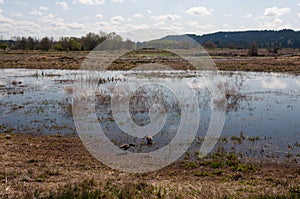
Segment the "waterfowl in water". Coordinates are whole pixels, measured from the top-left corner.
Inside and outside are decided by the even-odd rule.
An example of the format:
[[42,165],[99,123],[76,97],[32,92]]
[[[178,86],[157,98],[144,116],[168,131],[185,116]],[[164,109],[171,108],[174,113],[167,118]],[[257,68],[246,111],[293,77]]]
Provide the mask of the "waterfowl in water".
[[145,137],[147,144],[148,145],[152,145],[153,143],[153,137],[149,135],[147,136],[145,136]]
[[121,149],[126,150],[130,148],[131,147],[135,147],[135,144],[123,144],[119,146]]

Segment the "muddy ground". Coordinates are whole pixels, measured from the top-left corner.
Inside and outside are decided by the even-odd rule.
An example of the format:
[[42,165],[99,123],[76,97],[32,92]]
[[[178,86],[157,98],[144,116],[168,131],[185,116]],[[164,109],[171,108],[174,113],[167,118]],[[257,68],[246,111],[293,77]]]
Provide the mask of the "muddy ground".
[[[300,54],[299,50],[292,50],[290,49],[282,50],[276,55],[268,53],[266,49],[260,49],[259,52],[260,56],[256,57],[251,57],[247,56],[247,50],[210,50],[208,51],[215,62],[218,69],[223,70],[261,71],[268,72],[287,72],[300,73]],[[11,51],[6,53],[0,52],[0,68],[20,68],[43,69],[79,69],[83,61],[89,52],[52,52],[30,51],[26,52],[20,51]],[[155,50],[144,53],[138,53],[129,60],[113,64],[109,69],[118,70],[126,70],[137,65],[147,63],[154,63],[152,62],[167,64],[177,69],[188,69],[187,64],[179,60],[171,58],[172,59],[166,62],[166,54]],[[149,59],[146,54],[152,54]]]

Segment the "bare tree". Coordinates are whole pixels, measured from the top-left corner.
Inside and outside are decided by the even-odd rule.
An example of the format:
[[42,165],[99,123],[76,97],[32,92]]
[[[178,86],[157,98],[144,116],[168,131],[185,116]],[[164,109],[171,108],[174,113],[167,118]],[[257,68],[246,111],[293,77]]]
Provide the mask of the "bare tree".
[[252,43],[250,46],[250,48],[248,50],[248,56],[258,56],[258,51],[257,44],[256,43]]

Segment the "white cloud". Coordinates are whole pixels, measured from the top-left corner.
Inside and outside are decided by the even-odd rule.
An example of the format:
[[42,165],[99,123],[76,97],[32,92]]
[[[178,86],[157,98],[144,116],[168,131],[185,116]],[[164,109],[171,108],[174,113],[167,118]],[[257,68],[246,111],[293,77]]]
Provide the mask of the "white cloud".
[[55,2],[55,4],[60,6],[65,10],[67,10],[69,7],[67,3],[68,2]]
[[276,19],[269,20],[262,22],[260,22],[258,23],[261,28],[268,29],[278,29],[276,30],[282,29],[287,27],[285,26],[289,24],[285,24],[282,19],[278,18],[274,18]]
[[42,6],[40,6],[40,10],[48,10],[48,7]]
[[201,25],[196,21],[188,21],[186,24],[189,26],[193,27],[194,30],[195,28],[199,30],[204,31],[210,30],[216,27],[210,24],[202,25]]
[[101,14],[97,14],[96,17],[100,19],[103,19],[103,15]]
[[190,21],[186,23],[187,25],[192,26],[194,27],[199,25],[197,21]]
[[6,36],[15,35],[35,35],[40,34],[40,31],[41,27],[35,23],[23,20],[13,20],[8,18],[4,18],[5,21],[1,21],[3,20],[3,15],[2,17],[0,13],[0,28]]
[[300,18],[300,13],[298,13],[298,18]]
[[143,18],[145,16],[143,14],[137,13],[136,15],[135,13],[133,17],[138,18]]
[[0,0],[0,4],[3,4],[4,2],[4,0]]
[[215,26],[210,24],[207,24],[203,25],[199,25],[199,27],[198,28],[202,30],[210,30],[214,28],[215,28]]
[[15,21],[13,24],[14,29],[15,27],[19,29],[21,29],[26,32],[27,31],[32,31],[32,32],[36,31],[36,30],[41,28],[40,26],[35,23],[28,21]]
[[54,15],[53,14],[49,14],[45,16],[42,16],[39,20],[43,22],[49,22],[53,21]]
[[175,15],[168,14],[164,15],[154,15],[150,17],[156,21],[167,20],[174,20],[179,19],[182,17],[179,15]]
[[159,23],[154,24],[154,26],[160,26],[165,25],[165,22],[161,21],[157,22]]
[[72,29],[70,30],[82,29],[86,28],[86,26],[85,24],[81,24],[76,22],[69,23],[65,22],[65,20],[61,18],[57,17],[53,14],[49,14],[45,16],[43,16],[39,19],[44,25],[48,25],[49,26],[44,28],[53,30],[64,29]]
[[32,15],[37,15],[41,16],[42,14],[40,10],[35,9],[32,11],[28,13]]
[[50,22],[50,26],[58,28],[65,28],[66,26],[66,25],[63,19],[59,18],[53,18],[55,19],[51,19]]
[[[0,23],[0,27],[1,31],[2,31],[1,36],[3,32],[5,34],[7,35],[11,35],[11,31],[12,27],[11,25],[3,22],[3,23]],[[1,15],[0,17],[0,22],[1,22]]]
[[152,11],[149,9],[146,10],[148,14],[152,14]]
[[134,41],[147,41],[161,38],[167,35],[173,35],[177,33],[173,31],[172,32],[170,25],[171,24],[168,24],[168,28],[162,28],[164,27],[157,28],[149,27],[149,25],[145,24],[134,25],[132,24],[128,24],[126,27],[126,37],[124,37]]
[[204,29],[210,29],[215,28],[215,26],[210,24],[207,24],[202,26]]
[[93,22],[93,26],[97,27],[101,27],[101,28],[105,27],[109,27],[110,25],[108,22],[103,21],[94,23]]
[[178,22],[177,22],[172,23],[176,26],[181,26],[182,24]]
[[264,16],[272,17],[277,16],[281,16],[290,12],[290,8],[287,7],[283,8],[272,7],[270,8],[266,8],[264,12]]
[[212,15],[212,9],[209,9],[205,7],[193,7],[189,9],[186,12],[187,14],[195,16],[207,16]]
[[88,5],[101,5],[105,3],[105,0],[74,0],[73,3],[76,3]]
[[[66,22],[63,18],[59,18],[57,14],[43,14],[39,16],[37,15],[34,16],[35,20],[26,21],[19,18],[15,20],[14,18],[9,18],[5,16],[0,11],[0,27],[1,33],[5,38],[9,38],[13,35],[20,36],[32,36],[40,38],[44,37],[46,35],[52,36],[58,38],[59,36],[66,35],[80,36],[84,34],[86,29],[91,29],[91,31],[97,32],[101,30],[99,26],[96,27],[89,23],[85,24],[74,22]],[[38,9],[31,12],[34,14],[40,14],[36,11],[42,12],[38,6]],[[16,16],[21,16],[21,13],[11,13],[11,17]],[[25,15],[25,13],[22,14]]]
[[[127,28],[131,30],[132,31],[127,33],[132,33],[130,34],[135,33],[133,34],[138,33],[138,35],[140,31],[141,32],[143,28],[145,30],[150,27],[146,24],[137,24],[139,25],[135,24],[127,24],[126,27]],[[135,30],[139,30],[136,32],[135,31]]]
[[176,34],[178,34],[178,33],[181,29],[181,27],[173,23],[174,24],[169,25],[166,27],[161,27],[164,28],[168,28]]
[[249,14],[244,15],[244,18],[252,18],[253,16],[253,15],[249,13]]
[[115,24],[119,24],[124,21],[125,21],[125,18],[121,16],[117,16],[113,17],[110,19],[111,23]]
[[12,16],[17,17],[23,17],[23,14],[18,12],[16,13],[12,13]]
[[86,27],[84,26],[86,25],[75,22],[72,22],[74,23],[67,24],[70,29],[83,29]]
[[3,23],[10,23],[14,21],[15,20],[13,20],[2,15],[1,11],[0,14],[0,22]]
[[122,0],[111,0],[111,2],[116,3],[122,3],[124,1]]

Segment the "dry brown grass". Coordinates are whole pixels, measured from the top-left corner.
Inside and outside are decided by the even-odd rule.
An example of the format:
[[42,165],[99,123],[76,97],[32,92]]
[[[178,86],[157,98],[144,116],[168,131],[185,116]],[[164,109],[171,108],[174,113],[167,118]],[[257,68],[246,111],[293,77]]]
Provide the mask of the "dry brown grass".
[[290,72],[299,74],[300,72],[300,56],[296,56],[298,57],[289,57],[291,58],[283,57],[276,58],[270,57],[263,57],[250,59],[246,59],[226,60],[220,60],[216,59],[215,62],[217,66],[220,70],[231,70],[248,71],[269,72]]
[[[279,51],[278,56],[271,55],[266,49],[260,49],[258,53],[262,56],[256,57],[247,57],[247,50],[234,50],[218,49],[216,50],[210,50],[209,53],[213,58],[217,67],[221,70],[261,71],[266,72],[285,72],[300,73],[300,54],[299,50],[287,49]],[[79,69],[81,64],[89,52],[43,52],[35,51],[31,52],[11,51],[8,53],[0,52],[0,68],[20,68],[43,69]],[[109,68],[113,70],[127,70],[141,64],[154,63],[152,62],[166,64],[176,69],[185,69],[190,68],[189,64],[184,61],[176,60],[171,54],[169,59],[165,56],[165,52],[158,52],[156,49],[155,51],[142,54],[137,54],[134,56],[130,55],[132,59],[127,61],[121,60],[117,61]]]
[[[35,136],[20,134],[0,134],[0,198],[18,198],[52,196],[58,197],[65,196],[76,193],[83,196],[86,194],[102,194],[101,196],[109,198],[128,198],[136,196],[143,198],[157,198],[158,195],[165,198],[175,198],[176,196],[180,198],[217,198],[234,197],[285,196],[293,194],[299,197],[300,172],[299,165],[293,165],[277,163],[258,165],[252,165],[254,169],[232,169],[232,167],[226,166],[215,168],[214,162],[206,160],[200,163],[180,162],[175,163],[166,168],[159,171],[146,174],[132,174],[120,172],[110,169],[93,158],[87,151],[82,144],[78,137],[70,136]],[[246,163],[241,163],[238,168],[249,168]]]
[[44,52],[34,51],[32,52],[12,51],[8,53],[0,53],[0,68],[20,68],[41,69],[78,69],[88,52]]

